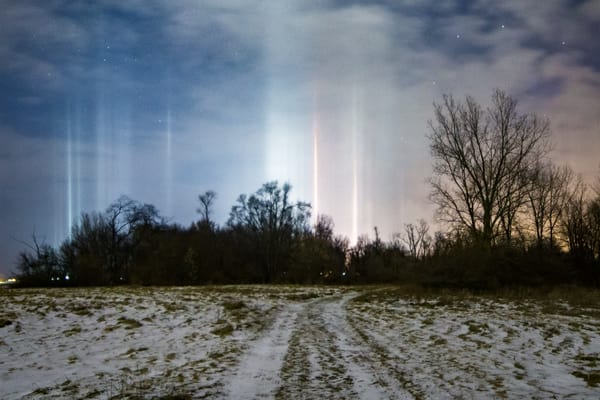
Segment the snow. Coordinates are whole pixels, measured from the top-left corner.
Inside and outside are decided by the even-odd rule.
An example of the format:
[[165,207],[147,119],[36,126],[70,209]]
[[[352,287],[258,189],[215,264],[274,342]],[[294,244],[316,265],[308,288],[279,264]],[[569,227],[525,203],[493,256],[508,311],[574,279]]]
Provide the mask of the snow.
[[[380,349],[385,352],[382,362],[387,370],[397,365],[399,375],[409,378],[406,386],[415,397],[442,398],[472,397],[477,398],[507,397],[512,398],[552,398],[598,398],[600,390],[575,377],[573,372],[595,368],[595,363],[585,365],[577,361],[578,356],[586,355],[600,362],[600,341],[597,317],[570,315],[549,315],[542,312],[540,305],[533,302],[516,305],[474,298],[449,304],[432,305],[406,300],[373,301],[354,307],[351,320],[357,330],[361,331],[374,349]],[[393,307],[384,307],[392,302]]]
[[302,307],[298,305],[289,305],[277,317],[276,321],[266,334],[251,344],[250,348],[246,351],[229,384],[230,390],[229,397],[233,399],[248,399],[265,398],[274,393],[280,383],[278,373],[283,363],[283,359],[288,350],[290,337],[293,331],[298,314]]
[[599,398],[600,390],[592,378],[600,376],[600,304],[581,308],[564,301],[516,300],[468,296],[413,298],[382,287],[223,286],[215,287],[157,288],[117,288],[0,290],[0,399],[68,398],[154,398],[171,394],[189,394],[192,398],[243,399],[266,398],[355,398],[359,399],[464,398]]

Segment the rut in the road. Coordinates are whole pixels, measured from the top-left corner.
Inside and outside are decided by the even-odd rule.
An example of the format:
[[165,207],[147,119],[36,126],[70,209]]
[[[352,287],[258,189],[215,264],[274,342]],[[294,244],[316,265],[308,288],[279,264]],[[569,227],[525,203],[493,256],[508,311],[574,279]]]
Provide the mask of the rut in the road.
[[275,391],[279,384],[279,372],[289,345],[290,338],[294,329],[298,314],[303,307],[302,305],[290,305],[280,312],[271,328],[259,339],[255,341],[244,355],[230,383],[228,398],[241,399],[272,398]]
[[350,374],[332,332],[327,329],[327,316],[324,312],[328,305],[332,303],[332,299],[326,299],[310,303],[299,317],[280,373],[282,381],[275,398],[284,399],[303,397],[308,398],[316,398],[321,396],[347,398],[358,398],[353,386],[354,380]]
[[316,299],[284,309],[277,318],[272,328],[260,339],[255,342],[245,354],[230,385],[230,398],[314,398],[403,399],[414,397],[402,389],[402,383],[390,377],[386,367],[379,365],[380,359],[373,356],[371,348],[363,342],[347,321],[345,304],[357,294],[347,294],[343,296],[334,296]]

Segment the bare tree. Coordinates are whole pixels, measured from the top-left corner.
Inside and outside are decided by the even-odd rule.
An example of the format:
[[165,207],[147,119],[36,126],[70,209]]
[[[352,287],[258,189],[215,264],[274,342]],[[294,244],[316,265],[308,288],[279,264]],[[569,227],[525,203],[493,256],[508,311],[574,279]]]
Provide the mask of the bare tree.
[[411,223],[404,225],[405,233],[402,237],[402,239],[407,246],[410,256],[417,258],[422,258],[429,252],[432,240],[429,234],[429,226],[424,219],[420,219],[417,226]]
[[309,231],[310,209],[309,203],[299,201],[294,203],[290,198],[291,184],[285,183],[280,187],[277,181],[272,181],[264,184],[256,193],[249,196],[240,195],[236,204],[232,207],[228,224],[232,228],[241,230],[250,234],[262,256],[262,266],[263,278],[265,282],[270,282],[278,276],[290,255],[295,238]]
[[108,261],[107,267],[109,276],[109,283],[114,284],[128,281],[129,265],[130,254],[137,245],[141,238],[135,235],[139,232],[139,228],[153,226],[163,223],[162,219],[159,215],[158,211],[153,205],[143,204],[126,196],[121,196],[108,207],[102,217],[104,220],[103,226],[108,230],[108,241],[106,250]]
[[571,253],[579,257],[584,257],[588,255],[589,243],[589,233],[586,215],[586,203],[587,187],[580,176],[570,194],[564,210],[562,221],[562,229]]
[[590,241],[591,252],[594,259],[600,259],[600,194],[593,199],[589,202],[587,210],[587,215],[589,223]]
[[548,148],[549,126],[547,120],[540,120],[536,115],[521,115],[516,112],[516,101],[501,91],[497,90],[493,94],[491,107],[485,110],[468,96],[464,103],[457,102],[452,96],[444,96],[442,104],[435,104],[435,122],[430,123],[431,132],[429,136],[435,177],[430,180],[433,189],[431,198],[438,206],[437,216],[443,221],[451,223],[467,231],[474,237],[487,244],[494,244],[502,232],[509,240],[517,211],[526,202],[526,175],[528,170],[546,155]]
[[327,215],[320,214],[317,216],[317,220],[314,226],[315,237],[325,240],[330,241],[333,239],[334,231],[334,223],[333,218]]
[[569,199],[569,187],[573,179],[573,171],[567,166],[560,167],[548,162],[538,163],[532,170],[530,176],[530,188],[528,192],[529,206],[537,243],[541,245],[547,238],[551,247],[554,246],[556,241],[555,236],[556,228],[561,218],[563,210]]
[[600,198],[600,168],[599,166],[598,171],[599,173],[597,178],[593,186],[593,189],[598,197]]
[[32,244],[17,239],[16,240],[29,248],[29,251],[23,251],[19,253],[19,258],[17,263],[17,267],[19,271],[19,279],[26,284],[39,285],[46,285],[55,279],[60,280],[65,276],[65,272],[60,267],[58,255],[54,248],[47,244],[43,240],[40,244],[34,232],[32,236]]
[[595,193],[595,197],[590,202],[588,210],[589,218],[592,228],[591,227],[593,239],[593,249],[594,255],[596,259],[600,259],[600,167],[599,169],[599,174],[593,187]]
[[211,190],[207,190],[204,194],[199,195],[198,198],[200,203],[200,207],[196,210],[201,216],[201,222],[209,224],[211,223],[210,219],[210,215],[212,212],[212,207],[215,200],[217,196],[216,192]]

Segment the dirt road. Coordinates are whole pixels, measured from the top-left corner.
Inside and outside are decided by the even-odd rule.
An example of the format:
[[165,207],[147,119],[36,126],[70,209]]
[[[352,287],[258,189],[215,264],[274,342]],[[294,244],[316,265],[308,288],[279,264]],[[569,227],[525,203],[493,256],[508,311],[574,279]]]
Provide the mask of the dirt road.
[[281,311],[270,329],[250,346],[241,361],[229,384],[228,397],[239,399],[274,398],[280,399],[305,398],[407,399],[414,397],[407,391],[400,389],[403,384],[371,347],[367,347],[347,318],[346,303],[358,293],[348,293],[342,296],[338,295],[315,299],[302,304],[291,304]]

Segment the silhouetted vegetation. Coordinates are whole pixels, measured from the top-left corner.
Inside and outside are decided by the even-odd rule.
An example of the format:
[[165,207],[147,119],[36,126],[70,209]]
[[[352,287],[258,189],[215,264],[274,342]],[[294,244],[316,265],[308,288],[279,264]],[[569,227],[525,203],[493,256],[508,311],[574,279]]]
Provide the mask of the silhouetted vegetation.
[[495,91],[490,108],[485,110],[468,97],[463,104],[448,95],[435,109],[435,122],[431,123],[431,149],[434,165],[432,200],[439,206],[437,215],[447,229],[430,234],[430,226],[423,220],[405,224],[403,232],[395,235],[390,242],[383,242],[375,226],[373,239],[362,235],[352,247],[348,239],[334,234],[334,221],[329,217],[319,214],[311,227],[311,206],[305,202],[291,200],[291,185],[268,182],[251,195],[240,195],[225,226],[220,226],[210,218],[217,194],[210,190],[198,196],[200,220],[187,227],[166,223],[154,206],[121,197],[101,213],[83,214],[64,243],[56,249],[33,238],[29,250],[21,253],[17,264],[20,285],[31,286],[74,285],[188,285],[226,283],[406,283],[438,287],[458,287],[485,289],[513,286],[541,286],[561,284],[599,285],[600,281],[600,191],[586,186],[567,166],[556,166],[548,158],[548,122],[531,115],[518,115],[515,101],[501,91]]

